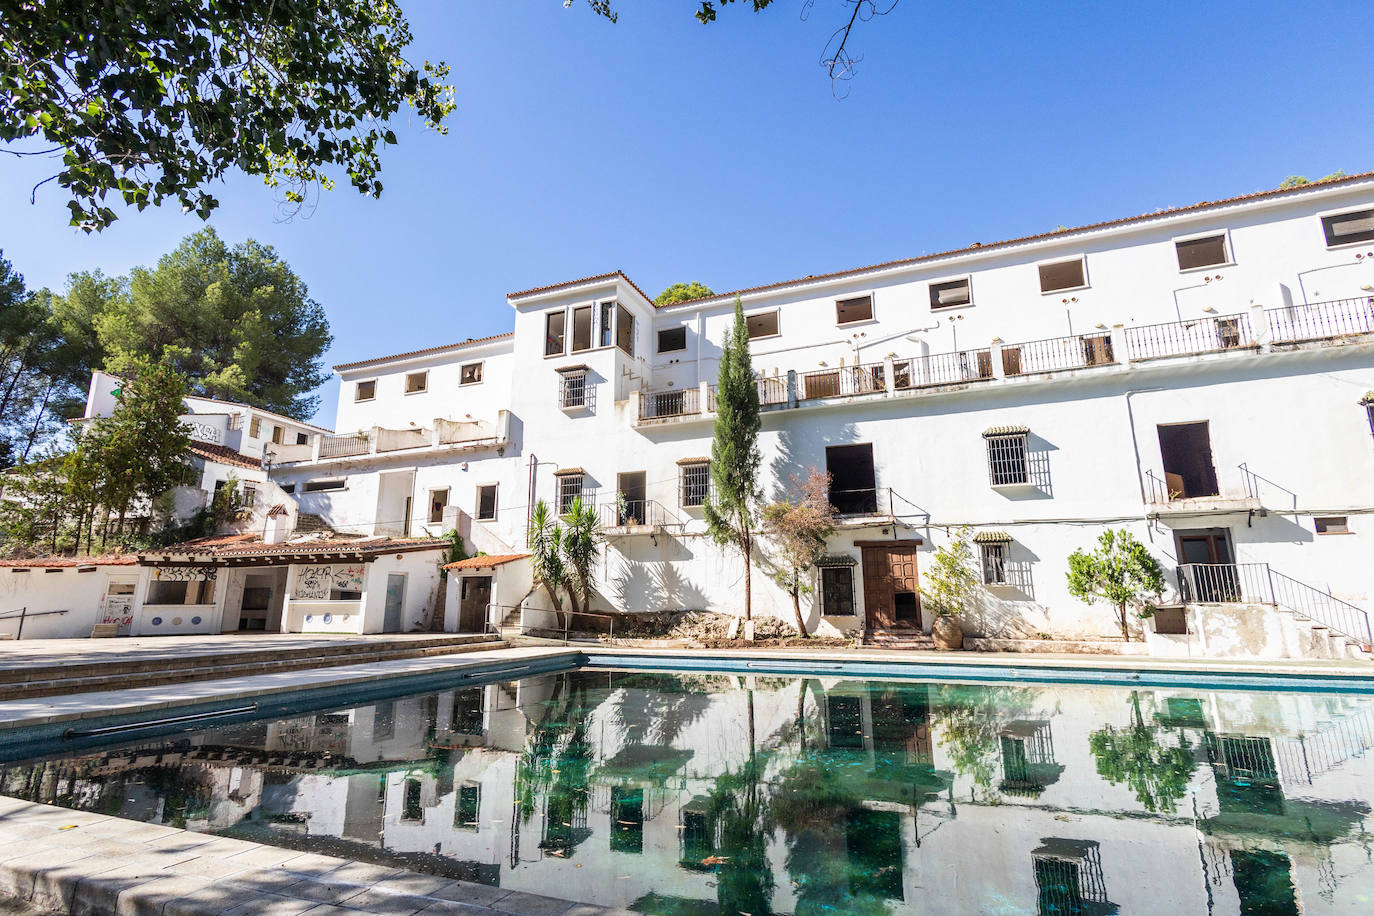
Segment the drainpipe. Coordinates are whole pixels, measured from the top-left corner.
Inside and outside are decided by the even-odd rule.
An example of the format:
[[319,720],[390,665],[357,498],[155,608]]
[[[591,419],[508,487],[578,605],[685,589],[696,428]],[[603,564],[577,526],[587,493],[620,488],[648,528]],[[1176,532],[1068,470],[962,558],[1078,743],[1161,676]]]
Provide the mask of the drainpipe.
[[527,522],[525,530],[525,547],[529,548],[529,530],[535,495],[538,460],[535,454],[531,453],[529,461],[529,478],[526,511],[527,509]]
[[1143,478],[1143,471],[1131,401],[1133,395],[1154,392],[1165,390],[1161,387],[1157,386],[1152,388],[1132,389],[1125,392],[1125,399],[1128,416],[1139,489],[1142,507],[1146,506],[1146,496]]

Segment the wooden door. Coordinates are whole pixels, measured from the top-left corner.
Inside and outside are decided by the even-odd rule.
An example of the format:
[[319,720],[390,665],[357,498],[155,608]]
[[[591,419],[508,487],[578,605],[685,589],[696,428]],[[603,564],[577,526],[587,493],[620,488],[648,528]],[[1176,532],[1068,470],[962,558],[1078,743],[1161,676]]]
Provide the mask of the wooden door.
[[862,546],[862,563],[866,626],[871,629],[902,627],[920,628],[919,595],[916,546],[907,544]]
[[491,580],[490,576],[476,577],[469,576],[461,579],[458,633],[482,633],[485,628],[485,617],[490,600]]

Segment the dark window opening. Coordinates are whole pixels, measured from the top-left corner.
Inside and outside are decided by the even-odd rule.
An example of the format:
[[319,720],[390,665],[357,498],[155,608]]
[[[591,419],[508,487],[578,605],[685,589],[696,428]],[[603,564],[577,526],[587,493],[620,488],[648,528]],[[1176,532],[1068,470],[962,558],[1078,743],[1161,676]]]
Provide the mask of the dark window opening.
[[828,616],[850,616],[855,613],[853,568],[847,566],[821,567],[822,613]]
[[1321,221],[1327,246],[1331,247],[1346,244],[1374,240],[1374,209],[1370,209],[1323,217]]
[[644,794],[642,789],[616,786],[611,788],[611,825],[610,850],[618,852],[643,853]]
[[829,696],[827,700],[828,737],[830,748],[862,748],[864,744],[860,698],[851,696]]
[[460,371],[460,384],[465,385],[481,383],[483,375],[483,363],[477,362],[461,366]]
[[582,408],[588,406],[588,396],[587,373],[585,369],[560,370],[560,406],[564,408]]
[[1006,557],[1006,544],[998,542],[980,544],[983,583],[989,585],[1003,585],[1007,583]]
[[1029,480],[1027,452],[1027,433],[1013,433],[1009,434],[986,436],[990,484],[994,486],[1011,486],[1028,484]]
[[421,782],[417,779],[407,779],[404,783],[404,789],[402,819],[410,821],[419,821],[423,819],[423,810],[421,801],[422,791]]
[[407,394],[412,393],[419,393],[427,390],[427,371],[423,372],[413,373],[405,375],[405,390]]
[[1231,849],[1232,880],[1240,902],[1239,912],[1248,916],[1297,916],[1302,910],[1298,904],[1292,877],[1291,859],[1285,854],[1261,848]]
[[438,490],[431,490],[428,517],[428,523],[437,524],[442,522],[444,513],[447,508],[449,500],[449,488]]
[[771,336],[779,334],[779,313],[775,310],[746,316],[746,325],[748,339]]
[[965,278],[960,280],[931,284],[929,288],[930,303],[931,309],[941,309],[971,304],[971,288],[969,279]]
[[1220,495],[1210,443],[1208,422],[1190,423],[1157,426],[1165,478],[1169,499],[1210,497]]
[[583,306],[572,309],[572,344],[571,348],[573,352],[590,349],[592,345],[592,328],[593,310],[591,306]]
[[476,830],[479,824],[480,796],[480,786],[473,784],[458,787],[455,809],[454,827]]
[[484,733],[484,707],[485,687],[473,687],[454,692],[450,729],[454,733],[468,735],[480,735]]
[[826,465],[830,478],[829,499],[838,514],[845,515],[873,514],[877,512],[877,493],[872,444],[867,443],[858,445],[830,446],[826,448]]
[[611,344],[613,330],[614,302],[605,302],[599,304],[599,346],[608,348]]
[[1223,264],[1228,262],[1225,234],[1221,234],[1209,237],[1175,242],[1177,258],[1180,270],[1186,270]]
[[[356,383],[355,390],[355,401],[362,401],[375,399],[376,383],[375,379]],[[250,436],[256,437],[258,422],[257,418],[254,418],[250,427]]]
[[1043,293],[1078,288],[1086,286],[1084,263],[1082,257],[1071,260],[1039,265],[1040,287]]
[[558,477],[558,497],[559,513],[564,514],[569,511],[574,500],[582,497],[584,479],[581,474],[567,475]]
[[304,445],[308,444],[308,435],[305,433],[297,433],[296,440],[296,445]]
[[498,488],[496,484],[478,486],[477,515],[478,520],[494,520],[497,515],[497,492]]
[[630,311],[622,305],[617,302],[616,307],[616,346],[629,356],[634,356],[634,317]]
[[685,350],[687,331],[685,327],[679,327],[658,330],[657,351],[661,353]]
[[546,335],[545,356],[560,355],[564,352],[565,344],[565,328],[566,316],[564,311],[560,310],[546,314]]
[[863,296],[836,301],[837,324],[845,324],[854,322],[871,320],[873,316],[873,304],[871,296]]
[[1317,534],[1350,534],[1347,516],[1328,516],[1324,517],[1314,517],[1315,530]]
[[920,620],[918,599],[915,592],[894,592],[893,597],[894,617],[899,622],[906,622],[919,625]]
[[347,483],[345,479],[332,479],[330,480],[321,480],[309,481],[304,484],[304,492],[316,492],[345,489]]
[[706,503],[710,489],[710,466],[708,462],[681,465],[681,505],[685,507],[700,507]]

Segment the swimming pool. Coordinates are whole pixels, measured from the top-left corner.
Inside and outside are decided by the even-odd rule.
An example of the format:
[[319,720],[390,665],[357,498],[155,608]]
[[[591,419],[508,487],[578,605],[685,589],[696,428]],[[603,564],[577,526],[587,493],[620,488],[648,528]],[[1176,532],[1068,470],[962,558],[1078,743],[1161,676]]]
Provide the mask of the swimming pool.
[[1104,684],[1004,683],[865,679],[840,670],[809,677],[700,671],[674,673],[581,668],[483,684],[448,686],[306,711],[169,726],[160,737],[93,736],[0,766],[0,792],[19,797],[603,905],[674,914],[745,913],[1295,913],[1374,910],[1374,838],[1366,830],[1373,787],[1374,695],[1228,690],[1177,684],[1133,688]]

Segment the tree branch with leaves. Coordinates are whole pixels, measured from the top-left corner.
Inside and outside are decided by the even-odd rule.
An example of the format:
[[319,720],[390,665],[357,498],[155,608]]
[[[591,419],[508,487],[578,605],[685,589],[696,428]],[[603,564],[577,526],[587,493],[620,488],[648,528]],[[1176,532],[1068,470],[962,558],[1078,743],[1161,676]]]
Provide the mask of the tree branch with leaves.
[[810,582],[813,569],[824,554],[827,540],[835,529],[835,512],[829,501],[830,474],[813,467],[805,480],[794,481],[795,499],[781,499],[762,507],[762,533],[775,545],[778,561],[772,577],[791,598],[798,631],[802,637],[809,636],[801,610],[800,595],[814,590]]

